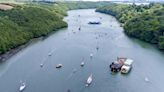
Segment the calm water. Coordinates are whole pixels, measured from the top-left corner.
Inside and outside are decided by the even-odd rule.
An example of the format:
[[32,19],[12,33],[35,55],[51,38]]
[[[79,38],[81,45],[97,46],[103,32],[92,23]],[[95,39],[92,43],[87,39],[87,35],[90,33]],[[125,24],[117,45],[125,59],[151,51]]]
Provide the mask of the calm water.
[[[0,92],[19,92],[20,80],[26,81],[27,86],[24,92],[67,92],[68,89],[71,89],[71,92],[164,92],[164,54],[151,45],[145,43],[134,39],[131,39],[124,35],[123,30],[120,26],[116,19],[108,15],[97,13],[92,10],[74,10],[67,12],[69,16],[65,18],[69,25],[68,29],[63,29],[55,33],[43,40],[33,42],[31,45],[26,48],[15,55],[6,62],[0,64]],[[134,61],[133,70],[127,75],[123,75],[119,73],[115,74],[111,73],[108,66],[112,61],[116,60],[117,56],[132,58]],[[90,74],[93,74],[93,83],[89,87],[85,87],[86,80]],[[103,23],[100,25],[87,25],[88,22],[94,20],[100,21]],[[61,69],[56,69],[55,65],[62,62],[63,66]],[[81,63],[84,58],[85,66],[80,68],[80,63]],[[90,53],[93,53],[93,59],[89,58]],[[44,62],[44,65],[41,69],[40,64]],[[146,82],[144,78],[148,78],[149,82]],[[81,31],[78,31],[78,29],[81,25]],[[47,56],[51,52],[53,56]],[[95,50],[98,45],[99,49]],[[79,18],[78,15],[82,15]],[[102,19],[98,18],[102,16]]]

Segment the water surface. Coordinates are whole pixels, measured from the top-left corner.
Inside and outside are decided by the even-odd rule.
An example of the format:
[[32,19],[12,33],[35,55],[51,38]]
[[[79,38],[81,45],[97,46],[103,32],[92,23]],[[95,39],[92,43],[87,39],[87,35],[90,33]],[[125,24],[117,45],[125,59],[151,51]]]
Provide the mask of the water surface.
[[[68,88],[73,92],[164,92],[164,76],[163,72],[164,68],[164,54],[151,45],[134,39],[128,38],[123,32],[123,27],[122,29],[116,19],[111,16],[94,12],[93,8],[88,10],[77,10],[69,11],[68,15],[65,19],[68,23],[68,28],[56,32],[47,38],[43,40],[33,42],[26,48],[15,55],[7,61],[0,64],[0,92],[19,92],[20,80],[26,81],[27,85],[26,89],[22,92],[67,92]],[[126,57],[130,58],[134,60],[134,64],[131,72],[127,75],[123,75],[119,73],[113,74],[110,72],[109,65],[111,62],[115,61],[118,56],[122,57]],[[85,87],[86,80],[91,73],[93,76],[93,83],[89,87]],[[103,23],[100,25],[88,25],[88,21],[100,21]],[[64,66],[60,69],[56,69],[55,66],[60,63]],[[79,66],[83,59],[85,63],[84,68]],[[93,52],[93,57],[91,60],[89,56]],[[145,82],[145,78],[149,78],[149,82]],[[42,62],[44,65],[41,69],[40,65]],[[47,55],[52,52],[52,57]],[[77,30],[81,25],[81,31]],[[98,51],[95,47],[99,47]],[[80,17],[77,16],[80,15]],[[99,18],[102,17],[102,19]]]

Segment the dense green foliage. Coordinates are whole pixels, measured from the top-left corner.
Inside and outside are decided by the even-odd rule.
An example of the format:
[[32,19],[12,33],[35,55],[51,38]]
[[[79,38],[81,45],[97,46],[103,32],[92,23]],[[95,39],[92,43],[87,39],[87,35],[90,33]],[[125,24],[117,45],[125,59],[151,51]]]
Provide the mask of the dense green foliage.
[[113,5],[101,7],[96,10],[96,11],[109,14],[115,16],[123,25],[126,34],[132,37],[135,37],[140,39],[151,43],[158,44],[158,46],[160,49],[164,49],[164,8],[162,4],[158,4],[142,5],[138,6],[134,5],[127,5],[115,4],[111,4]]
[[69,10],[78,9],[87,9],[100,7],[105,6],[111,4],[110,2],[79,2],[81,1],[74,2],[68,1],[70,2],[57,2],[61,4],[61,6],[67,6],[65,7]]
[[20,5],[22,6],[17,6],[10,10],[2,11],[1,9],[0,14],[0,54],[4,53],[9,50],[25,43],[29,41],[31,38],[43,36],[47,35],[50,32],[56,30],[63,27],[66,27],[67,25],[62,19],[62,15],[60,18],[61,13],[55,12],[49,11],[51,10],[41,8],[36,6],[34,7],[27,5]]
[[[100,12],[112,15],[113,16],[114,16],[119,19],[119,14],[122,14],[120,13],[129,7],[128,5],[121,5],[115,4],[111,4],[107,6],[100,7],[97,9],[95,10],[98,12]],[[128,11],[127,10],[127,12],[128,12]]]

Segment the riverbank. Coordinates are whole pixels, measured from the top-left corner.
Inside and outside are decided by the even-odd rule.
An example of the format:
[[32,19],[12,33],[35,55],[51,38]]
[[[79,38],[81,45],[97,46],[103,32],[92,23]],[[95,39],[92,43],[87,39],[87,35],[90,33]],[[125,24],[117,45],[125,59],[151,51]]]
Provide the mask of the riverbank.
[[0,57],[0,63],[5,61],[12,57],[14,55],[28,46],[34,41],[41,40],[43,38],[41,37],[39,38],[34,38],[30,40],[30,41],[25,44],[24,44],[13,49],[12,49],[4,54],[1,54]]
[[97,12],[106,13],[104,14],[109,14],[117,18],[122,25],[125,30],[124,32],[130,37],[134,37],[147,42],[149,43],[156,44],[159,49],[163,51],[164,49],[164,30],[163,32],[164,24],[163,26],[164,15],[163,17],[164,11],[163,13],[164,8],[162,4],[158,4],[142,5],[138,6],[136,5],[132,5],[116,4],[112,4],[107,6],[101,7],[96,9]]
[[[22,50],[27,47],[34,42],[39,41],[41,41],[45,39],[49,36],[50,36],[56,32],[54,31],[51,32],[47,34],[47,35],[36,38],[31,39],[26,43],[19,46],[10,50],[5,53],[0,55],[0,63],[3,62],[4,62],[9,59],[16,54]],[[61,27],[60,30],[62,29]]]
[[53,31],[57,31],[57,30],[62,28],[67,27],[67,24],[64,20],[63,22],[64,14],[63,15],[62,12],[51,11],[42,7],[38,7],[37,5],[33,6],[29,5],[13,5],[13,9],[5,10],[0,10],[0,22],[1,20],[0,29],[0,61],[4,61],[22,49],[27,46],[27,43],[30,42],[31,39],[37,38],[48,35],[50,33]]

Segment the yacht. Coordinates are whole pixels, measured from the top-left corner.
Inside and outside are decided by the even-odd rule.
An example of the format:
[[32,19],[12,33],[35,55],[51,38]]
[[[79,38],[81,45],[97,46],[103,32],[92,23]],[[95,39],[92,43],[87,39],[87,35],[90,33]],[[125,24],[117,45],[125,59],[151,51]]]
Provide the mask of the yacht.
[[88,78],[86,84],[86,86],[89,86],[92,82],[92,73]]
[[24,82],[22,82],[20,87],[19,90],[21,92],[26,88],[26,83]]

